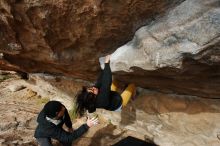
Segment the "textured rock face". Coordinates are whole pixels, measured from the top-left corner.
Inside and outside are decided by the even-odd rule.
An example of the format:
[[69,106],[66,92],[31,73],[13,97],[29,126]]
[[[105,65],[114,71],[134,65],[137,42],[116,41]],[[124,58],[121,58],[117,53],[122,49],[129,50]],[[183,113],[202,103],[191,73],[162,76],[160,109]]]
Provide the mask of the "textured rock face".
[[113,112],[102,110],[98,112],[111,121],[113,124],[118,125],[126,129],[132,130],[137,132],[142,133],[149,137],[157,144],[163,146],[219,146],[219,140],[217,137],[220,131],[220,119],[218,118],[220,115],[219,111],[220,99],[212,99],[198,98],[187,96],[180,96],[172,94],[162,94],[154,92],[144,91],[137,99],[123,109],[122,112]]
[[[220,17],[219,0],[175,0],[171,1],[157,0],[142,1],[138,0],[130,0],[126,1],[120,0],[111,1],[97,0],[74,1],[66,0],[47,0],[43,1],[35,0],[0,0],[0,50],[3,54],[0,55],[0,69],[18,70],[29,72],[48,72],[77,77],[90,80],[94,79],[99,69],[98,62],[98,58],[108,53],[112,53],[118,47],[132,39],[134,32],[135,35],[132,41],[121,47],[112,55],[112,69],[115,71],[127,71],[125,72],[116,72],[117,78],[124,82],[133,82],[142,87],[159,89],[163,91],[171,91],[207,97],[219,97],[220,72],[219,45]],[[126,73],[131,70],[135,71],[131,73]]]
[[[123,80],[127,80],[149,88],[156,88],[165,91],[177,91],[181,93],[201,96],[206,97],[214,97],[218,98],[220,95],[220,42],[220,4],[219,0],[204,1],[200,0],[187,0],[172,10],[165,16],[149,25],[140,28],[135,34],[134,39],[125,45],[117,49],[112,56],[112,70],[117,71],[123,70],[132,72],[132,73],[119,76],[118,79]],[[135,79],[131,77],[135,75]]]
[[[130,39],[137,28],[159,15],[163,15],[167,10],[182,0],[176,0],[171,2],[159,0],[151,0],[147,2],[135,0],[124,1],[90,0],[81,1],[59,0],[50,0],[40,1],[36,0],[32,1],[28,0],[1,0],[1,17],[0,22],[1,34],[0,46],[1,52],[5,52],[4,57],[10,63],[19,67],[19,69],[31,72],[38,71],[42,71],[60,73],[77,76],[90,77],[99,69],[97,59],[104,54],[111,52]],[[84,75],[86,71],[87,75]]]

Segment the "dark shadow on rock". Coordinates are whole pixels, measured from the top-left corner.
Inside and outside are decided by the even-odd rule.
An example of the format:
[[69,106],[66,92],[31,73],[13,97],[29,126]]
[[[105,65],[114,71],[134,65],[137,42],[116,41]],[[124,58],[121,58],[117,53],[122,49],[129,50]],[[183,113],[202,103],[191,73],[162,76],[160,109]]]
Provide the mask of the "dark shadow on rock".
[[129,125],[135,123],[136,119],[136,109],[134,104],[132,103],[129,104],[122,109],[121,114],[121,119],[120,124],[124,126]]
[[153,143],[144,141],[140,139],[138,139],[134,137],[129,136],[125,138],[113,145],[111,146],[158,146]]
[[110,124],[105,127],[97,131],[94,135],[91,140],[91,144],[90,142],[89,146],[105,146],[103,145],[107,146],[109,143],[113,143],[119,141],[122,136],[123,135],[125,131],[121,131],[119,134],[113,135],[113,131],[118,128],[114,125]]
[[22,78],[20,79],[28,80],[29,78],[29,74],[25,72],[19,71],[17,71],[17,74]]

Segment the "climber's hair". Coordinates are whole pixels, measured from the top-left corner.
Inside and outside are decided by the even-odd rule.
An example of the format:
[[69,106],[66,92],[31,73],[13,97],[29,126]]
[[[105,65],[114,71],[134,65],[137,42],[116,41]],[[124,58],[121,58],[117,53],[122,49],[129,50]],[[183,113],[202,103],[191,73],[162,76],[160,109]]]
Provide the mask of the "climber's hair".
[[83,89],[79,91],[76,96],[76,115],[81,117],[81,115],[82,117],[85,113],[87,109],[89,112],[94,112],[95,110],[95,99],[96,95],[92,93],[87,91],[88,87],[83,86],[82,88]]

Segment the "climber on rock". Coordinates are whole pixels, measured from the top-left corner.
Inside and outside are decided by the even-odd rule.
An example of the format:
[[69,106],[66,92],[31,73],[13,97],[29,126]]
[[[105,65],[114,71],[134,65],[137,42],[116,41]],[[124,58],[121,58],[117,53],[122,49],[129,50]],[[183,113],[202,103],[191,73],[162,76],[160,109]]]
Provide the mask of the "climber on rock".
[[126,106],[131,97],[133,96],[136,90],[136,88],[134,84],[129,84],[126,88],[122,93],[121,95],[115,90],[117,90],[117,86],[116,82],[112,81],[112,75],[110,67],[110,55],[105,56],[105,66],[98,79],[95,85],[91,87],[82,87],[82,90],[78,92],[77,96],[76,97],[76,113],[81,116],[83,116],[87,109],[89,113],[92,113],[96,111],[96,108],[101,108],[112,111],[121,111],[122,107]]
[[[42,146],[52,146],[52,144],[51,139],[55,139],[57,140],[65,146],[70,146],[72,145],[72,141],[84,134],[89,128],[97,124],[99,119],[95,118],[91,119],[87,119],[87,122],[79,127],[78,129],[74,130],[73,129],[71,120],[67,110],[63,104],[62,104],[58,101],[48,101],[50,102],[46,103],[43,109],[39,114],[37,119],[38,125],[35,131],[34,137],[36,138],[39,145]],[[65,124],[67,128],[67,130],[65,130],[61,127]]]

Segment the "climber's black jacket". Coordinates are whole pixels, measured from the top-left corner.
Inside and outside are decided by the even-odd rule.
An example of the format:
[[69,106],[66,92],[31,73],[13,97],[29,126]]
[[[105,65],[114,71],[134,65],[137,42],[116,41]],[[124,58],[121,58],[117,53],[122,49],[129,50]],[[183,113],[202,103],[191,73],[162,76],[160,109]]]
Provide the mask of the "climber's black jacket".
[[95,111],[96,108],[103,108],[107,110],[113,111],[119,108],[122,104],[122,99],[121,95],[117,92],[113,91],[111,91],[112,77],[112,75],[109,63],[105,63],[105,65],[104,69],[101,73],[97,80],[95,87],[99,89],[98,95],[96,97],[94,108],[92,108],[88,109],[90,113]]

